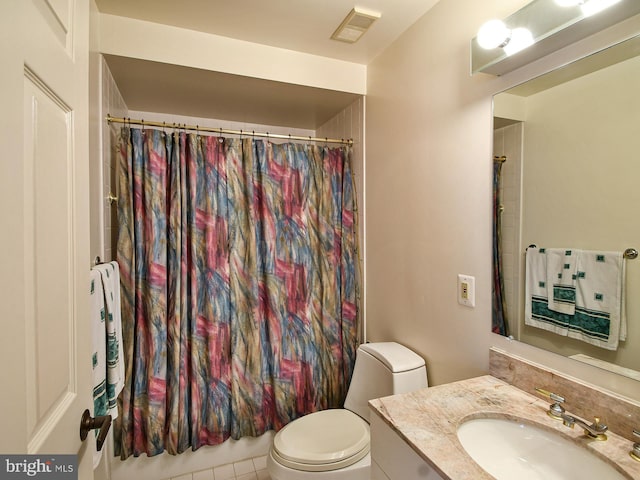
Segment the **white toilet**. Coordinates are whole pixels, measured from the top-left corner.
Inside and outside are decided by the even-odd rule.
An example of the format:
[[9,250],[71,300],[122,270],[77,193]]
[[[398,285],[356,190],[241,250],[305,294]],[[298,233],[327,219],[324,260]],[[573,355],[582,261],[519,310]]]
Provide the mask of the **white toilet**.
[[370,454],[369,413],[368,400],[411,391],[427,387],[427,374],[424,360],[406,347],[394,342],[362,344],[358,349],[352,378],[343,409],[333,409],[312,413],[292,421],[276,434],[267,459],[267,468],[272,480],[311,480],[315,479],[330,480],[370,480]]

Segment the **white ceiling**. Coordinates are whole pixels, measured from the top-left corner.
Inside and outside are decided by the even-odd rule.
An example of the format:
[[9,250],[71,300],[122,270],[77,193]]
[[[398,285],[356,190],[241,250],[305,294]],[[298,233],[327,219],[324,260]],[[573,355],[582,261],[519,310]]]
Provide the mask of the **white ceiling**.
[[[348,0],[96,0],[99,12],[153,22],[350,62],[367,65],[434,5],[439,0],[362,0],[355,3]],[[129,58],[107,55],[106,60],[127,106],[133,110],[156,112],[315,130],[355,100],[357,95],[232,75]],[[354,6],[377,12],[382,15],[355,45],[329,39],[331,35]]]

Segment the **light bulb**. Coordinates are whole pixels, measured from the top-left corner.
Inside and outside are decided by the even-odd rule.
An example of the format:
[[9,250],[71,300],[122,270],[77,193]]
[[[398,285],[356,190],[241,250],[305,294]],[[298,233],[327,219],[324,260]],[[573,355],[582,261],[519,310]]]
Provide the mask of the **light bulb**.
[[505,53],[509,56],[514,54],[528,47],[534,43],[533,35],[528,29],[521,27],[512,30],[510,39],[504,47]]
[[494,20],[490,20],[483,24],[480,28],[477,35],[477,41],[480,47],[487,49],[494,49],[504,44],[508,41],[511,32],[502,21],[495,19]]
[[587,17],[591,16],[619,2],[621,0],[589,0],[581,5],[581,9],[584,16]]

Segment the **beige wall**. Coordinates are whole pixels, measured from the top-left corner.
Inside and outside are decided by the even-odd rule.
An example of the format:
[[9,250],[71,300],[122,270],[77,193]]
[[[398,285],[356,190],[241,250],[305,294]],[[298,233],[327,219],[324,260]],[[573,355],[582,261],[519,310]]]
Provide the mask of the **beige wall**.
[[[523,245],[534,244],[540,246],[608,251],[622,251],[629,247],[640,248],[640,224],[637,220],[640,195],[638,184],[638,157],[640,150],[638,127],[640,123],[640,92],[637,85],[640,74],[640,58],[634,58],[526,98],[526,117],[524,128]],[[636,293],[640,287],[640,262],[627,260],[627,289],[628,341],[622,342],[617,350],[612,352],[572,339],[559,339],[557,335],[531,327],[524,327],[520,338],[524,341],[566,355],[582,353],[640,371],[640,326],[637,321],[640,310],[640,299]]]
[[[413,348],[427,360],[430,384],[439,384],[487,373],[491,310],[490,270],[491,266],[491,141],[491,94],[506,83],[483,74],[471,77],[469,73],[469,44],[481,24],[494,16],[504,17],[527,2],[445,0],[439,3],[368,67],[367,126],[367,261],[367,312],[369,340],[396,340]],[[457,277],[460,273],[476,277],[476,308],[463,307],[456,302]]]
[[[367,316],[369,340],[396,340],[413,348],[427,359],[430,384],[439,384],[487,373],[489,347],[495,345],[538,362],[640,399],[640,388],[637,383],[584,366],[490,333],[491,305],[491,219],[492,95],[545,71],[640,30],[640,20],[636,18],[504,76],[469,75],[469,43],[482,23],[492,17],[505,18],[528,1],[484,0],[442,0],[368,67],[366,168]],[[476,308],[461,307],[456,300],[456,277],[460,273],[476,276]]]

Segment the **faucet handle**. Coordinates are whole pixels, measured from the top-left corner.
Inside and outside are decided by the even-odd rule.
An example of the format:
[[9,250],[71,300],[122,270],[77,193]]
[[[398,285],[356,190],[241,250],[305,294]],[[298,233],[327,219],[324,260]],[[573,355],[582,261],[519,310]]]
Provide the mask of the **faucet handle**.
[[592,426],[595,430],[601,433],[603,433],[607,431],[609,426],[605,425],[607,424],[601,423],[601,419],[598,417],[594,417],[594,422]]
[[558,394],[545,390],[541,388],[538,387],[534,389],[539,393],[549,398],[553,401],[556,402],[561,403],[565,402],[565,398]]
[[565,402],[565,398],[562,396],[552,392],[545,390],[541,388],[535,388],[536,391],[552,400],[554,403],[550,405],[549,409],[547,412],[548,415],[555,419],[562,420],[562,416],[565,412],[565,408],[560,404]]

